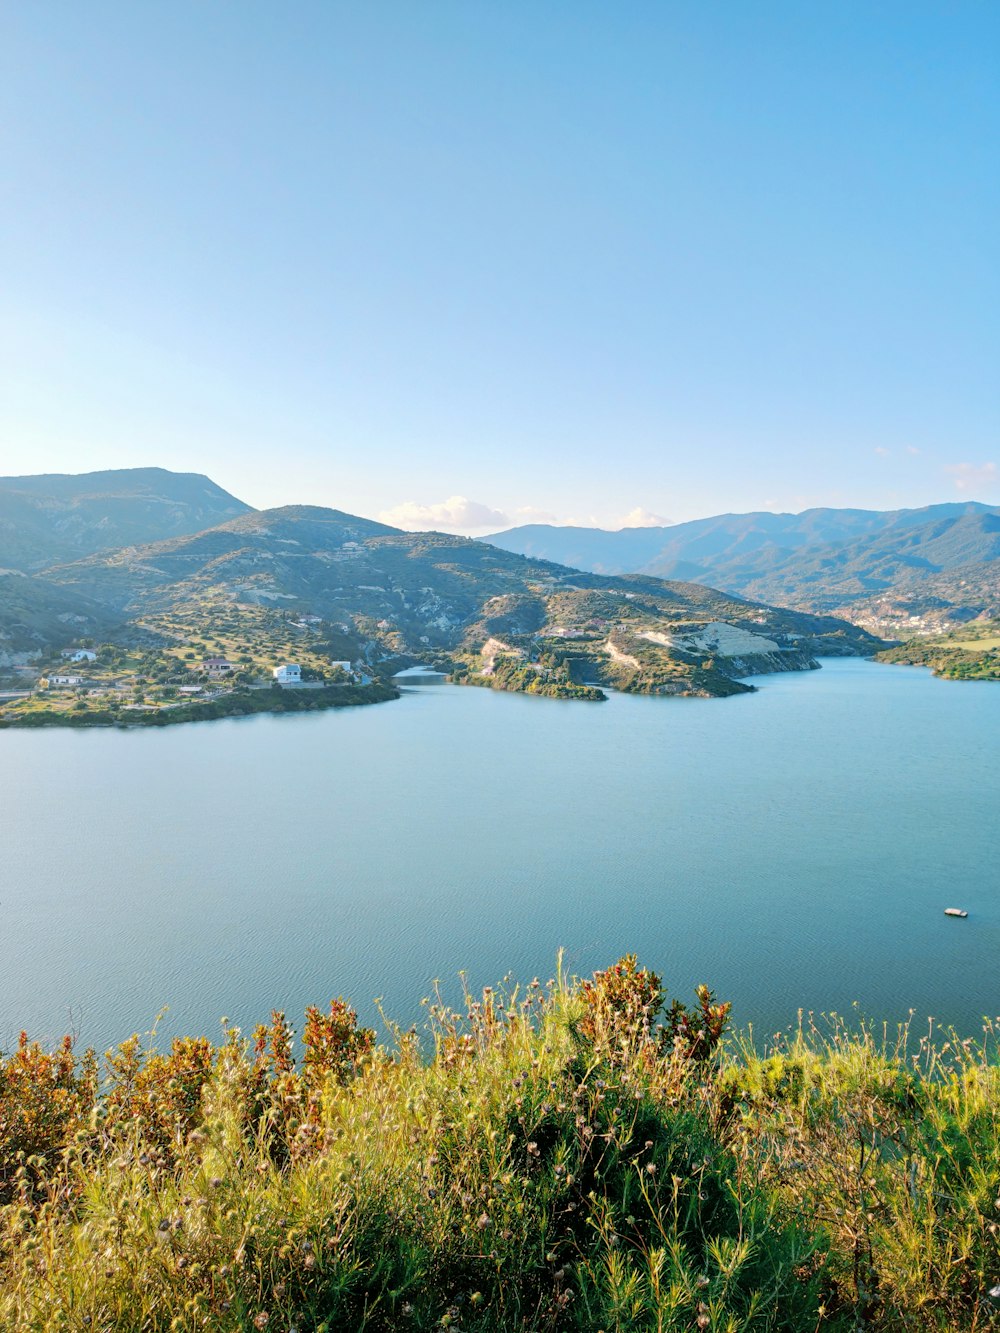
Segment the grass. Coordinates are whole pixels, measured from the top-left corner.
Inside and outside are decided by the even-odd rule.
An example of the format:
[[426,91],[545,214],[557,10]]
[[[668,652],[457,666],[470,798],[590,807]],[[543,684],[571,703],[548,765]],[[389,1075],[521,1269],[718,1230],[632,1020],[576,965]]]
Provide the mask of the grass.
[[948,645],[957,649],[972,650],[985,650],[1000,648],[1000,635],[987,635],[980,638],[972,638],[962,639],[949,637],[947,641]]
[[432,1330],[577,1330],[636,1333],[694,1330],[981,1330],[996,1325],[1000,1204],[1000,1079],[991,1029],[977,1043],[811,1024],[762,1054],[746,1040],[719,1040],[727,1012],[703,991],[697,1008],[663,1008],[660,981],[627,958],[593,979],[485,991],[458,1013],[430,1002],[427,1043],[392,1027],[380,1045],[342,1001],[308,1013],[299,1049],[281,1014],[247,1041],[231,1030],[222,1043],[177,1040],[168,1055],[144,1052],[136,1038],[105,1058],[102,1074],[68,1044],[52,1055],[25,1041],[0,1064],[0,1328],[15,1330]]

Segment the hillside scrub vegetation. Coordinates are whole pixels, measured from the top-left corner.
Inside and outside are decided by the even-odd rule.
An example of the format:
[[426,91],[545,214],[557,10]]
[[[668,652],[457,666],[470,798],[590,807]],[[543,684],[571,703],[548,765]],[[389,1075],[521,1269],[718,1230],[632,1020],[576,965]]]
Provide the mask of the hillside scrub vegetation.
[[437,997],[428,1005],[428,1043],[388,1023],[381,1043],[343,1000],[307,1012],[300,1045],[281,1012],[247,1039],[230,1027],[221,1042],[178,1038],[165,1053],[130,1039],[100,1062],[67,1039],[52,1053],[27,1039],[0,1060],[0,1328],[7,1330],[327,1330],[576,1330],[636,1333],[671,1330],[980,1330],[996,1324],[1000,1277],[1000,1083],[991,1028],[976,1042],[944,1041],[807,1023],[762,1054],[725,1034],[730,1008],[699,987],[696,1005],[666,1004],[661,980],[629,957],[590,978],[485,990],[456,1013]]
[[967,625],[935,638],[911,640],[896,647],[884,650],[876,655],[876,660],[887,662],[930,667],[936,676],[954,680],[1000,680],[1000,620],[992,619]]

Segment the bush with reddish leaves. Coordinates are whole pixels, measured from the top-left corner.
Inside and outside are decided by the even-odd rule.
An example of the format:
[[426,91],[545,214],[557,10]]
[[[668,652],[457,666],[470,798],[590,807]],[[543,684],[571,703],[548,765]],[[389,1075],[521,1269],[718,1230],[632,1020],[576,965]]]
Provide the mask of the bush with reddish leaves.
[[637,965],[636,955],[630,954],[619,959],[612,967],[595,973],[592,979],[581,982],[580,995],[584,1003],[584,1014],[579,1025],[579,1032],[594,1046],[645,1051],[649,1056],[676,1053],[686,1060],[704,1062],[715,1051],[727,1025],[731,1007],[729,1003],[716,1004],[714,994],[705,986],[697,986],[698,1009],[690,1009],[676,998],[661,1022],[665,993],[660,976]]
[[53,1164],[64,1146],[75,1134],[88,1125],[97,1097],[96,1060],[92,1051],[87,1051],[80,1061],[76,1057],[71,1036],[65,1037],[56,1051],[48,1052],[22,1032],[16,1050],[5,1058],[0,1055],[0,1204],[12,1198],[19,1168],[30,1159],[32,1179],[42,1179],[47,1166]]

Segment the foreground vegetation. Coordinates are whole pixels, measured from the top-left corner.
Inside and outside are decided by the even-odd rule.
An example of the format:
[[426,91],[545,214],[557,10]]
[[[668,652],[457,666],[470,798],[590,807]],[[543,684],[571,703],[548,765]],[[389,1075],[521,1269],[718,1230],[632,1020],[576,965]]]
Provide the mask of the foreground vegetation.
[[432,1049],[422,1053],[414,1033],[394,1030],[382,1046],[343,1001],[307,1013],[300,1051],[281,1013],[248,1042],[232,1029],[219,1047],[204,1039],[175,1040],[169,1054],[147,1052],[134,1037],[99,1064],[90,1053],[78,1060],[69,1039],[53,1054],[26,1040],[0,1062],[0,1328],[24,1330],[601,1330],[653,1330],[980,1329],[993,1325],[997,1309],[1000,1140],[1000,1078],[989,1043],[944,1043],[808,1027],[764,1056],[721,1038],[729,1010],[700,989],[696,1008],[664,1007],[660,981],[628,958],[590,980],[484,993],[459,1013],[431,1004]]

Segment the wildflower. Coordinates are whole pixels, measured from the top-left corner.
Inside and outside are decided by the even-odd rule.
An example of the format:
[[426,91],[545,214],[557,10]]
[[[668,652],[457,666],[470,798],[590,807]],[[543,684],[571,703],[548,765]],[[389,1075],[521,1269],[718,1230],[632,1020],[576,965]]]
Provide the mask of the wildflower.
[[265,1311],[262,1311],[256,1315],[253,1321],[254,1329],[261,1330],[265,1329],[269,1321],[269,1313]]
[[490,1226],[490,1219],[487,1213],[484,1211],[477,1220],[477,1225],[480,1230],[484,1230]]
[[651,1162],[646,1165],[645,1169],[648,1175],[655,1175],[657,1169],[655,1163]]

